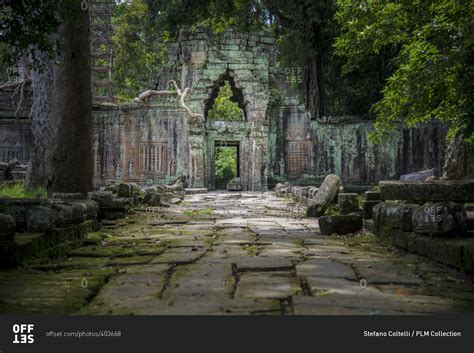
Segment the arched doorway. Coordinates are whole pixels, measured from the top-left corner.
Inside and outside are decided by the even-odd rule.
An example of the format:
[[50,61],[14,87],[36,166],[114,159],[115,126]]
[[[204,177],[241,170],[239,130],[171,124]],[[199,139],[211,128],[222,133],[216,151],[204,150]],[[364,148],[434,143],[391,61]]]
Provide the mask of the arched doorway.
[[231,72],[227,71],[216,81],[208,100],[205,103],[206,131],[207,143],[208,183],[207,187],[212,190],[217,189],[226,189],[230,182],[235,190],[236,184],[242,188],[241,177],[242,171],[241,167],[242,165],[241,144],[246,138],[247,121],[242,90],[236,85]]

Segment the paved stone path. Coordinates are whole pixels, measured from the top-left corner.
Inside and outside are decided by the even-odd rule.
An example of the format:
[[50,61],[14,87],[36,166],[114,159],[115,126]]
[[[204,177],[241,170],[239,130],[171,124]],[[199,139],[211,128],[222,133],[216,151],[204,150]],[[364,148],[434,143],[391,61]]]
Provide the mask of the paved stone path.
[[70,252],[67,258],[45,263],[39,260],[22,269],[0,272],[0,313],[108,314],[319,314],[361,314],[474,313],[474,283],[473,278],[421,257],[403,252],[379,242],[369,233],[349,238],[320,236],[316,219],[302,218],[298,206],[287,200],[277,198],[271,193],[222,193],[188,195],[181,205],[168,208],[142,209],[125,219],[106,223],[101,231],[90,236],[90,244]]

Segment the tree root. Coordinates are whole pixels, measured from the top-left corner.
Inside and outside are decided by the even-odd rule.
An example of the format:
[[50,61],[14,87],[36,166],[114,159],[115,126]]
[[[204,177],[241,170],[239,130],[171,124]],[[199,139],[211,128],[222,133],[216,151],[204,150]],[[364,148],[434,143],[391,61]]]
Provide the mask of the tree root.
[[191,88],[187,87],[183,90],[181,90],[175,80],[171,80],[170,83],[172,83],[176,90],[176,92],[171,91],[167,90],[168,91],[147,90],[139,94],[133,101],[139,103],[143,103],[147,99],[153,96],[168,95],[172,95],[177,94],[180,100],[180,106],[185,110],[187,114],[190,118],[195,119],[199,121],[204,121],[204,115],[200,113],[194,113],[189,106],[185,103],[185,99]]

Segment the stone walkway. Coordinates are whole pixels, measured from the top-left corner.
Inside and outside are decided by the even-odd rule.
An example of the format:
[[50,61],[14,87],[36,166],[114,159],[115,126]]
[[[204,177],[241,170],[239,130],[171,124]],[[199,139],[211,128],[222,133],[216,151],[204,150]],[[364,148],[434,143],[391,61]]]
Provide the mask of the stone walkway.
[[0,272],[0,313],[94,314],[296,314],[336,315],[349,314],[374,315],[381,314],[474,313],[474,283],[473,278],[421,257],[405,253],[379,242],[369,233],[349,238],[320,236],[316,219],[301,218],[301,209],[290,201],[277,198],[271,193],[218,193],[188,195],[181,205],[168,208],[142,209],[125,219],[105,223],[101,231],[90,236],[89,244],[70,252],[67,258],[48,263],[36,262],[23,269]]

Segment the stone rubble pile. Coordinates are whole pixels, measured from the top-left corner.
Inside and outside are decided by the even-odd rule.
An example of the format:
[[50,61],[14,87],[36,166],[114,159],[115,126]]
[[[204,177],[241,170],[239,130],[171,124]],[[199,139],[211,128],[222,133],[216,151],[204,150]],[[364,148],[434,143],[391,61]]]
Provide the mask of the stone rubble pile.
[[8,162],[0,162],[0,182],[9,181],[20,181],[25,179],[26,177],[27,165],[21,164],[17,159],[13,159]]
[[443,263],[470,272],[474,272],[474,229],[473,214],[466,211],[465,203],[474,202],[474,180],[464,180],[460,181],[380,181],[380,200],[373,200],[378,203],[372,208],[373,218],[373,225],[372,230],[374,234],[389,241],[395,245],[411,252],[426,256]]
[[81,223],[87,220],[96,220],[99,209],[97,203],[91,200],[82,199],[74,200],[46,199],[0,199],[0,213],[12,217],[15,225],[15,232],[21,232],[38,233],[50,231],[57,227],[64,227]]
[[[276,184],[275,191],[278,197],[290,197],[296,201],[307,206],[306,215],[309,217],[319,217],[319,221],[320,230],[322,235],[355,233],[361,230],[363,226],[362,211],[358,206],[358,195],[354,193],[343,193],[340,177],[332,174],[325,177],[324,181],[319,188],[312,186],[294,186],[288,183],[289,182]],[[337,215],[323,216],[327,210],[337,199],[339,214]]]
[[167,185],[161,184],[151,186],[144,188],[145,195],[143,200],[146,205],[155,207],[156,206],[163,206],[167,207],[170,204],[175,204],[180,202],[184,199],[185,195],[184,183],[179,179],[175,184],[171,185]]

